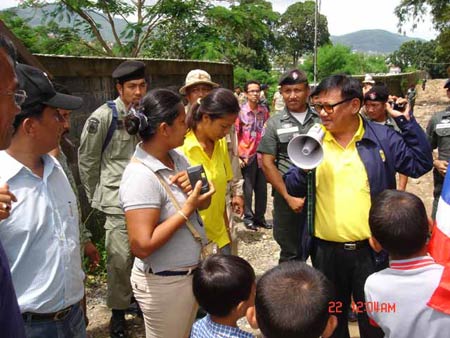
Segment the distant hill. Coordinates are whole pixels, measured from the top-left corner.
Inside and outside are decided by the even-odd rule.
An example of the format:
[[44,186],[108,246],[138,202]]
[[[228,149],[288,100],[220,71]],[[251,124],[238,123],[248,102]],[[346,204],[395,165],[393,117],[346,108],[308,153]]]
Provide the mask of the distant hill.
[[[28,24],[33,27],[46,24],[44,22],[50,21],[51,17],[45,12],[50,12],[54,9],[55,5],[49,4],[40,9],[26,8],[21,8],[17,7],[8,9],[13,11],[21,18],[27,20]],[[91,15],[100,28],[103,37],[108,41],[113,41],[114,39],[109,23],[104,17],[94,12]],[[72,27],[77,28],[76,19],[80,16],[70,14],[67,12],[56,17],[55,20],[61,27]],[[126,27],[126,23],[123,19],[115,18],[114,20],[117,31],[119,35]],[[93,39],[88,36],[88,34],[81,33],[82,37],[88,40]]]
[[[388,54],[398,49],[402,43],[411,40],[421,40],[423,39],[413,38],[393,33],[383,30],[362,30],[355,32],[339,36],[331,36],[331,41],[335,44],[339,43],[350,47],[356,51],[377,54]],[[41,25],[50,19],[45,12],[51,12],[55,5],[49,4],[40,9],[25,8],[12,8],[9,10],[14,10],[18,16],[28,21],[31,26]],[[114,39],[109,24],[104,17],[96,13],[92,13],[93,18],[99,26],[102,34],[107,41],[113,41]],[[76,28],[76,19],[78,15],[73,16],[67,12],[58,16],[55,20],[63,27],[72,27]],[[122,18],[114,18],[116,28],[119,34],[125,29],[126,23]],[[90,40],[88,34],[82,34],[83,38]]]
[[331,36],[331,41],[335,44],[340,44],[348,46],[354,50],[359,52],[379,54],[388,54],[396,51],[405,41],[415,40],[426,41],[418,38],[413,38],[389,32],[388,31],[375,29],[376,30],[363,30],[339,36]]

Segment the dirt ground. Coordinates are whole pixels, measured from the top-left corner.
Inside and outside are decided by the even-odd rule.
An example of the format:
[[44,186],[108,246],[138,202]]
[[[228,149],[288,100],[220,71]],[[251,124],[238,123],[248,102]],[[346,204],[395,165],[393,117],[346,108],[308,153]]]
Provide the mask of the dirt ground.
[[[258,276],[277,264],[279,253],[279,249],[273,238],[271,230],[247,231],[243,225],[239,224],[237,229],[239,246],[239,255],[249,261],[254,268]],[[106,284],[98,278],[92,276],[88,276],[89,283],[86,291],[88,299],[88,315],[90,322],[88,329],[88,333],[90,337],[97,338],[109,337],[108,330],[108,325],[110,316],[110,312],[105,304]],[[428,80],[425,92],[419,85],[417,88],[417,99],[414,113],[417,119],[424,129],[433,113],[444,110],[450,103],[443,88],[445,80],[439,80]],[[409,179],[407,190],[420,196],[423,200],[429,213],[431,213],[433,182],[431,172],[418,179]],[[145,337],[144,327],[142,319],[136,317],[130,314],[127,317],[128,330],[131,338]],[[356,324],[350,324],[351,337],[355,338],[359,336]],[[272,220],[272,202],[269,200],[266,219]],[[251,331],[245,320],[241,320],[240,325],[245,329]]]

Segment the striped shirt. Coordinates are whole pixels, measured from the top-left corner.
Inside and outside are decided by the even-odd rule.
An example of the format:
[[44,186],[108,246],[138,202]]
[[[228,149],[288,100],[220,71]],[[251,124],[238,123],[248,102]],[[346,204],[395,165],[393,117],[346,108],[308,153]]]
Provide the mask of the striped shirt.
[[240,329],[241,328],[219,324],[212,321],[210,315],[208,315],[194,323],[191,333],[190,337],[193,338],[253,338],[253,335]]

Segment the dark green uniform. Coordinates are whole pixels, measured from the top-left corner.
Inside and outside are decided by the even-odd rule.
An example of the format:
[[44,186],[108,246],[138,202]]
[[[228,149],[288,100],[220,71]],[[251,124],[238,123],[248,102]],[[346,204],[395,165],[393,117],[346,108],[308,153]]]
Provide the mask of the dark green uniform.
[[[450,161],[450,105],[446,110],[435,114],[430,120],[427,127],[427,135],[432,148],[433,149],[438,149],[438,159],[443,160]],[[443,187],[444,177],[434,167],[433,171],[434,185],[434,190],[433,195],[434,197],[432,214],[432,218],[435,219],[436,212],[439,199]]]
[[118,114],[118,123],[110,142],[102,153],[102,149],[112,120],[112,109],[105,104],[92,113],[86,122],[81,135],[79,153],[79,166],[80,176],[88,198],[92,206],[106,214],[105,231],[106,229],[107,273],[108,290],[107,299],[107,305],[114,309],[128,309],[132,292],[130,280],[132,261],[123,209],[119,206],[119,187],[123,172],[133,153],[138,142],[137,136],[132,136],[128,134],[124,127],[123,119],[127,112],[124,104],[119,97],[115,101]]
[[[271,117],[267,122],[264,134],[258,148],[258,152],[273,155],[276,159],[276,165],[281,175],[285,174],[292,165],[287,153],[287,146],[290,140],[295,136],[302,134],[306,134],[315,123],[320,121],[318,114],[309,107],[303,125],[293,116],[289,113],[286,107],[282,111]],[[273,189],[273,207],[274,237],[281,249],[280,256],[280,262],[294,259],[298,259],[300,240],[299,215],[295,213],[289,206],[285,200],[278,192]]]

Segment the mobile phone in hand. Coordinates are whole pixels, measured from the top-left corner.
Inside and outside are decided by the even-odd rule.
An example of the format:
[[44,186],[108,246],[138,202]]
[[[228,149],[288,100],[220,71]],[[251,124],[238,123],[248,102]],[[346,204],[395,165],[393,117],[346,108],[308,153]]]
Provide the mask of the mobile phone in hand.
[[202,165],[198,165],[196,166],[192,166],[187,168],[187,172],[191,186],[194,188],[196,183],[200,180],[202,181],[202,185],[200,193],[203,194],[209,191],[209,184],[207,179],[206,174]]

